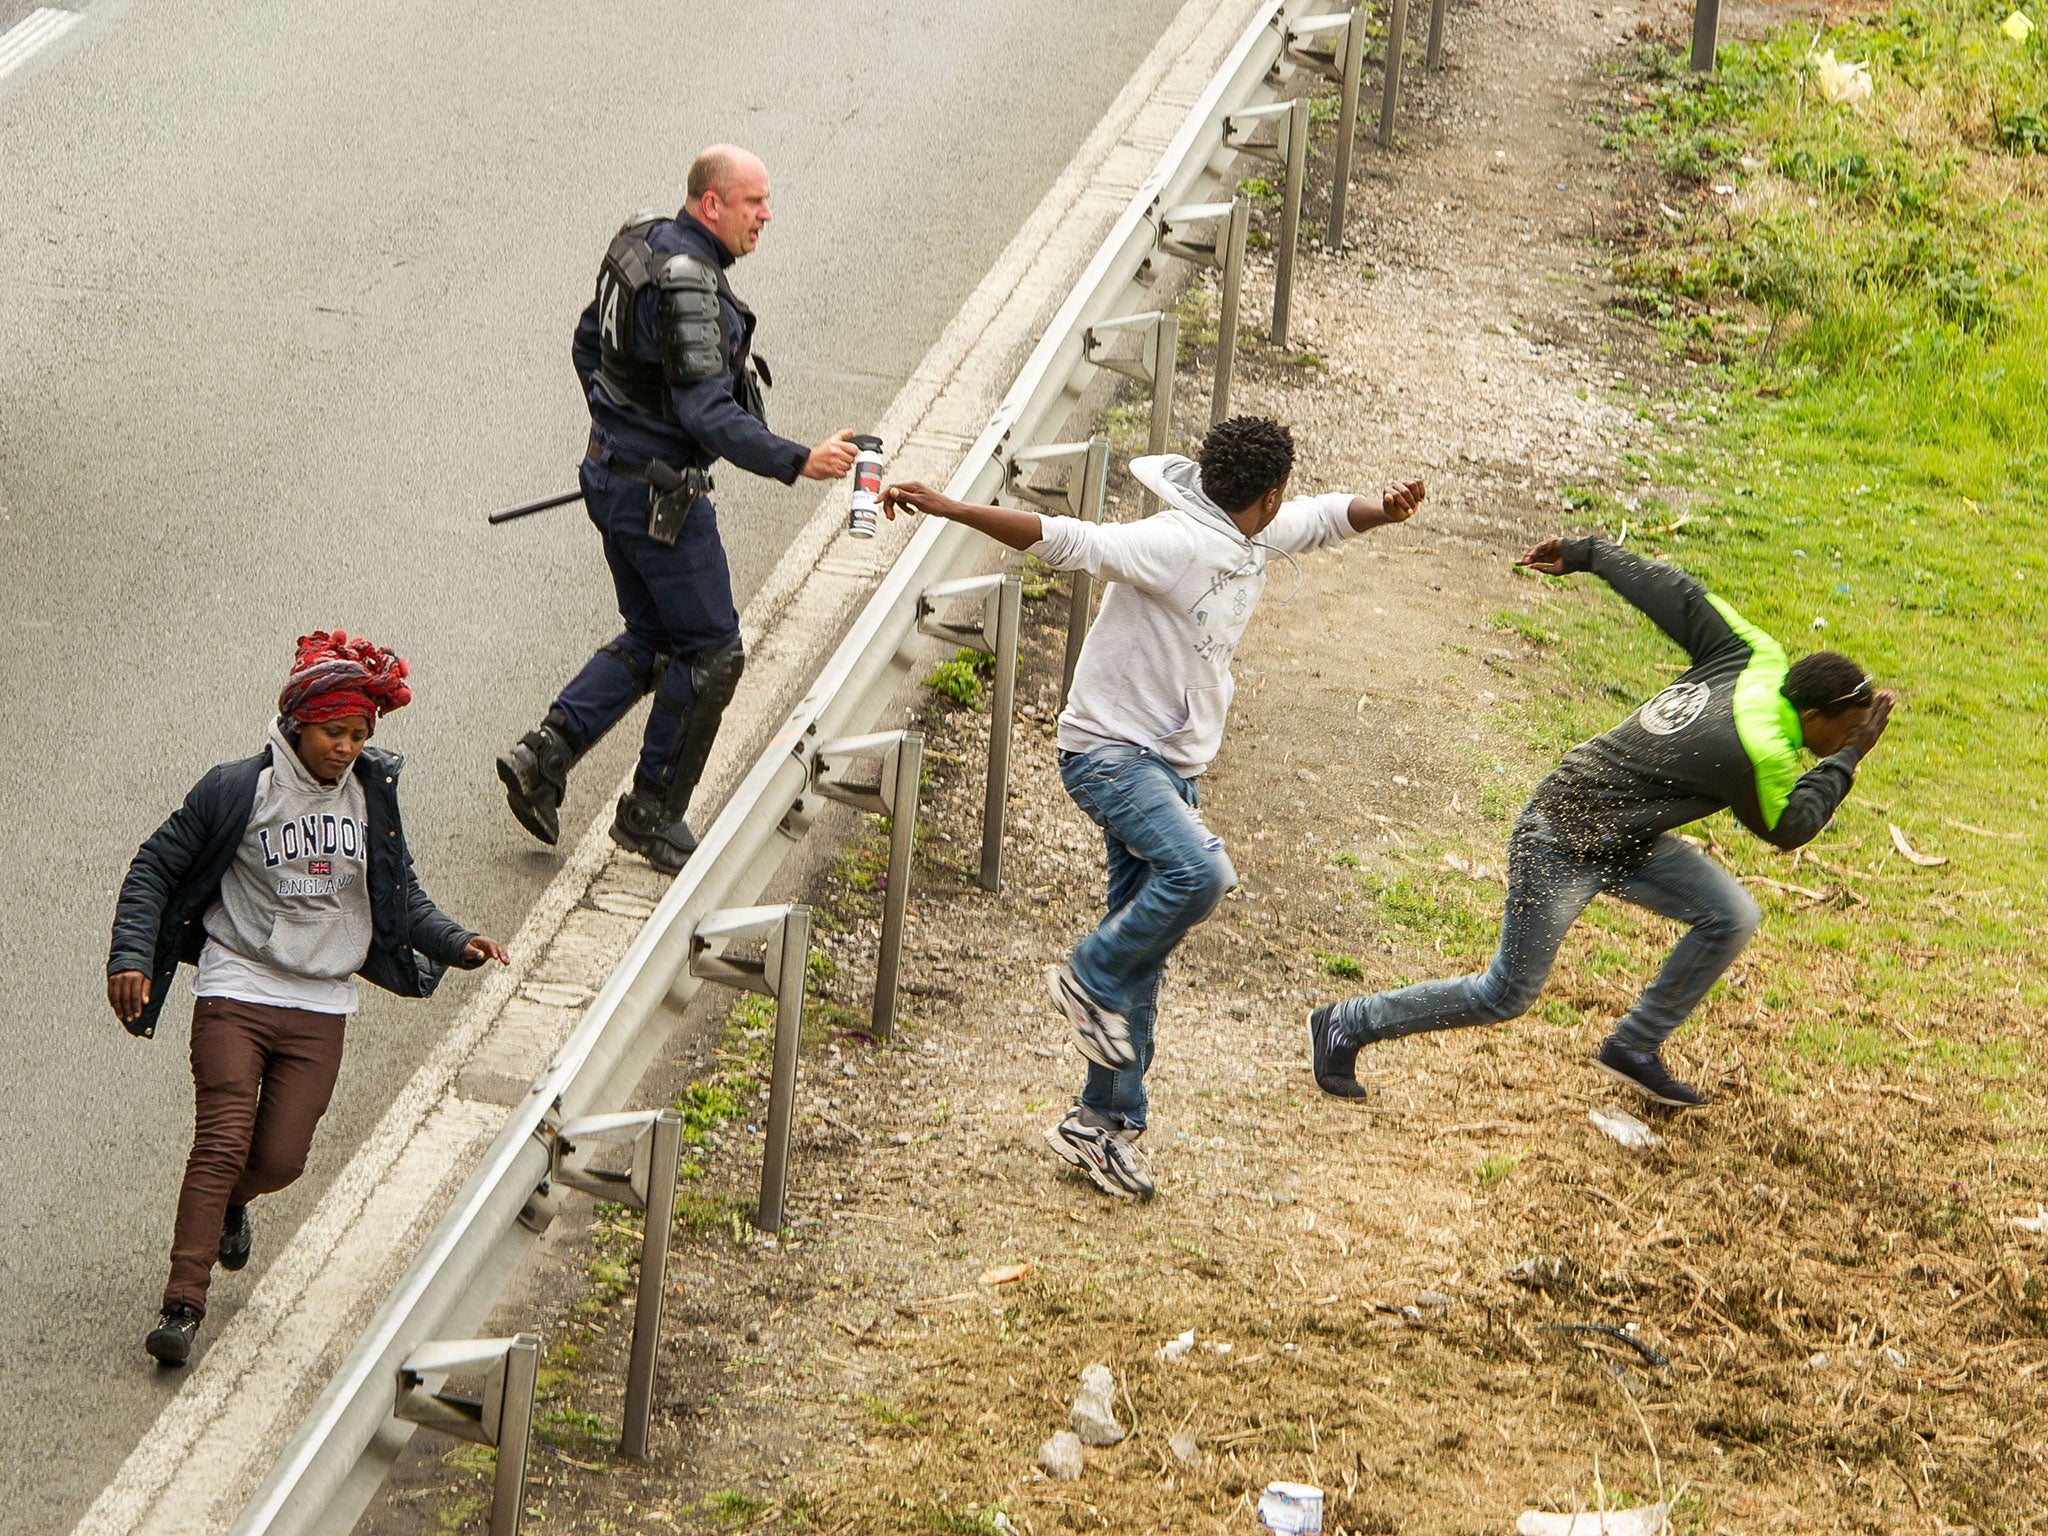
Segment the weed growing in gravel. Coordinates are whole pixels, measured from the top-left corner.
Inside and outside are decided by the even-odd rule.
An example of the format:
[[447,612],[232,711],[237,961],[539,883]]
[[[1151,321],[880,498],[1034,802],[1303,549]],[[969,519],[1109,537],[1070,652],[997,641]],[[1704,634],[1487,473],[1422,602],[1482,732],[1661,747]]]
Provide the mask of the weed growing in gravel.
[[923,681],[934,693],[963,708],[978,710],[983,706],[987,682],[994,674],[995,658],[990,654],[970,648],[961,648],[953,659],[939,663]]

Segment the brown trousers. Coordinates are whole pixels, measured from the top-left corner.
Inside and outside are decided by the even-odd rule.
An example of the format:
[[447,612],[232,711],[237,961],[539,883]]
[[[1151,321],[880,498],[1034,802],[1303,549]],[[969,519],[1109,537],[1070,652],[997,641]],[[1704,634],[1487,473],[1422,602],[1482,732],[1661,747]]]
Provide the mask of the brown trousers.
[[191,1031],[191,1060],[195,1084],[195,1133],[179,1198],[164,1307],[183,1304],[202,1314],[228,1206],[286,1187],[301,1175],[317,1124],[328,1105],[341,1062],[346,1016],[208,997],[195,1000]]

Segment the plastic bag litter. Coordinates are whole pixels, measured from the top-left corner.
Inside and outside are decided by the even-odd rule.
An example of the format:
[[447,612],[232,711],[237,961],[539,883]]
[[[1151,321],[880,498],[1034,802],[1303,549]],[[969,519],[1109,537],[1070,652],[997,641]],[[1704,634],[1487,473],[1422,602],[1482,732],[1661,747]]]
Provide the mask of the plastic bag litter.
[[2048,1235],[2048,1207],[2044,1207],[2037,1200],[2037,1214],[2033,1217],[2014,1217],[2010,1223],[2014,1226],[2041,1235]]
[[1155,1353],[1155,1359],[1164,1362],[1183,1362],[1193,1349],[1195,1344],[1195,1333],[1191,1328],[1162,1345]]
[[1588,1117],[1592,1124],[1612,1139],[1624,1146],[1634,1148],[1653,1148],[1664,1144],[1664,1139],[1655,1133],[1645,1124],[1623,1110],[1610,1106],[1598,1106],[1589,1111]]
[[1558,1514],[1526,1510],[1518,1519],[1516,1529],[1518,1536],[1659,1536],[1665,1527],[1668,1512],[1666,1504],[1659,1503],[1631,1509]]
[[1262,1526],[1283,1536],[1303,1536],[1307,1533],[1322,1533],[1324,1491],[1311,1485],[1277,1481],[1269,1484],[1263,1492],[1258,1507],[1259,1519]]

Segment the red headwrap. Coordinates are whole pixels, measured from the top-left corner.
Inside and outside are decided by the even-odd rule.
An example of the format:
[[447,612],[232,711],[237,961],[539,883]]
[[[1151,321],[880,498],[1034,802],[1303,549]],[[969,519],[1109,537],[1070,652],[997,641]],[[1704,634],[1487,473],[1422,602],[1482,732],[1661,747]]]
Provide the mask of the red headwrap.
[[361,715],[374,727],[377,717],[410,703],[412,695],[405,681],[409,669],[405,660],[363,638],[351,639],[343,630],[316,632],[299,638],[294,666],[278,700],[279,715],[298,725]]

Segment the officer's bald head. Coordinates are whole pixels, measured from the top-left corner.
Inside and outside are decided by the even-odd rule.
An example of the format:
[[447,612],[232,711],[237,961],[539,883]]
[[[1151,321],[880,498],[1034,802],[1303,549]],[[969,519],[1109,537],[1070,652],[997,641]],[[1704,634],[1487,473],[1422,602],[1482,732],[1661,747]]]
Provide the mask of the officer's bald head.
[[729,197],[731,188],[738,182],[757,179],[765,183],[768,175],[764,163],[749,151],[732,144],[720,144],[705,148],[695,158],[689,170],[686,186],[687,199],[693,204],[699,202],[707,191]]
[[756,155],[734,145],[722,144],[703,149],[690,166],[687,183],[688,208],[694,218],[712,232],[735,259],[751,252],[758,243],[762,229],[772,217],[769,204],[770,187],[766,167]]

